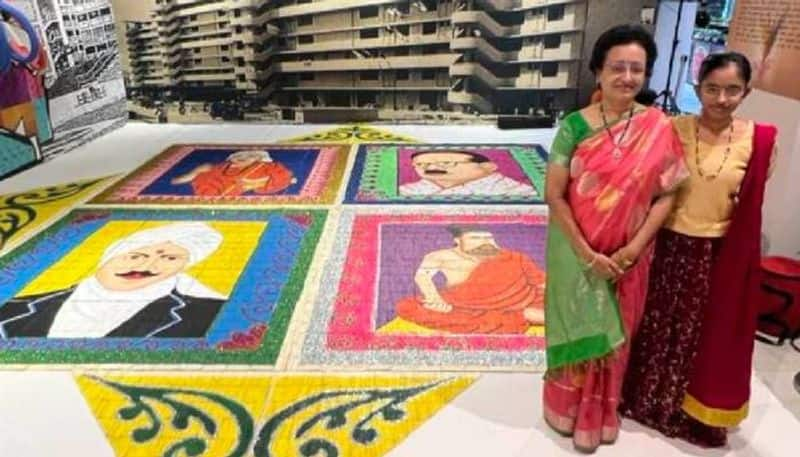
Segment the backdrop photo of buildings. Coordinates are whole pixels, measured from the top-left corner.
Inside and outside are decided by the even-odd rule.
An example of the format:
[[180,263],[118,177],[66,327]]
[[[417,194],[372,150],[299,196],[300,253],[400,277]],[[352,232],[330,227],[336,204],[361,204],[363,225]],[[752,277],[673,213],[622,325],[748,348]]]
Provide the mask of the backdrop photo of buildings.
[[655,5],[656,1],[552,0],[164,0],[129,1],[112,0],[118,23],[120,46],[132,117],[159,121],[246,120],[386,120],[454,118],[487,115],[552,113],[571,109],[590,96],[594,79],[586,67],[586,58],[597,35],[613,24],[641,21],[643,8]]

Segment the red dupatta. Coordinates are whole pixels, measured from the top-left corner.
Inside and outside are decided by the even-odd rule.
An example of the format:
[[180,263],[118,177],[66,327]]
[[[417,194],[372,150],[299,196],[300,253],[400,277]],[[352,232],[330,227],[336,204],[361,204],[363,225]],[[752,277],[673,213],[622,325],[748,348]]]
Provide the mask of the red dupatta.
[[753,150],[740,192],[740,199],[720,249],[719,257],[712,268],[709,305],[704,314],[700,339],[683,408],[689,415],[710,426],[723,427],[734,427],[747,416],[750,390],[752,356],[757,319],[761,247],[762,207],[769,166],[777,132],[774,126],[756,124],[753,138]]

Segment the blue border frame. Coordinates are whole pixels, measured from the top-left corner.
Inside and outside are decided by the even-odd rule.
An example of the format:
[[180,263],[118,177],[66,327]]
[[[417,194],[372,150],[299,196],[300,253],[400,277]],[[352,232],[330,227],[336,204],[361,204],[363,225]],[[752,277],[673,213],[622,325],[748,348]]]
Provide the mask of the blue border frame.
[[144,349],[150,351],[201,349],[208,350],[229,339],[237,332],[246,333],[253,325],[269,323],[282,291],[294,267],[308,228],[275,211],[265,210],[164,210],[80,209],[72,212],[53,230],[49,230],[9,254],[8,261],[0,263],[0,303],[4,303],[36,277],[41,274],[106,223],[115,220],[141,220],[148,221],[171,220],[230,221],[248,221],[265,222],[267,226],[240,275],[231,294],[204,338],[101,338],[93,339],[13,338],[0,341],[0,349],[44,350],[74,350],[78,349],[99,350]]

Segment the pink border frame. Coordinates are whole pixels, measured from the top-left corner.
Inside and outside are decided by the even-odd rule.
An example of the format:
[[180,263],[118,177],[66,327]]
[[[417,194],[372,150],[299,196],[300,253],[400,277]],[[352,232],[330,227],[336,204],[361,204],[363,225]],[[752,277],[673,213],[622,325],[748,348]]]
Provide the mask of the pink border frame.
[[[228,147],[246,149],[245,145],[199,145],[197,146],[180,146],[173,150],[166,151],[163,157],[157,157],[151,166],[122,180],[117,188],[103,198],[104,201],[115,202],[174,202],[235,203],[242,202],[259,203],[263,202],[278,203],[288,203],[303,202],[320,197],[327,185],[334,167],[338,159],[339,146],[321,147],[319,155],[309,174],[307,181],[298,195],[258,196],[223,197],[216,198],[200,197],[188,195],[143,195],[139,193],[166,173],[174,166],[197,149],[214,147],[221,148]],[[284,149],[307,149],[315,146],[291,146],[275,145]],[[262,145],[252,145],[256,149]]]
[[375,286],[378,276],[379,238],[380,226],[385,223],[467,223],[471,224],[521,222],[546,225],[548,217],[539,215],[492,215],[460,216],[438,215],[365,215],[355,217],[351,231],[352,235],[345,260],[336,298],[333,304],[334,310],[327,329],[326,342],[328,349],[339,350],[412,349],[437,350],[493,350],[520,351],[545,348],[544,337],[522,335],[389,335],[375,334],[374,319],[376,292]]

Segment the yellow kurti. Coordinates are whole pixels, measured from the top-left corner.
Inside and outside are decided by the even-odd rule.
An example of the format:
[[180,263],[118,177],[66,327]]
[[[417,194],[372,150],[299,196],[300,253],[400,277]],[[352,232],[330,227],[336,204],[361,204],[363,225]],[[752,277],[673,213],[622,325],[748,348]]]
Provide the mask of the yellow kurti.
[[[716,174],[724,157],[728,144],[710,145],[701,141],[696,150],[696,116],[683,116],[674,118],[673,122],[684,148],[687,166],[691,173],[690,177],[678,191],[674,210],[664,226],[673,231],[690,236],[714,238],[724,236],[730,223],[731,217],[752,151],[754,123],[749,121],[746,135],[738,135],[730,145],[730,155],[716,178],[708,181],[707,177]],[[699,162],[705,177],[700,176],[697,169],[696,152],[699,151]]]

